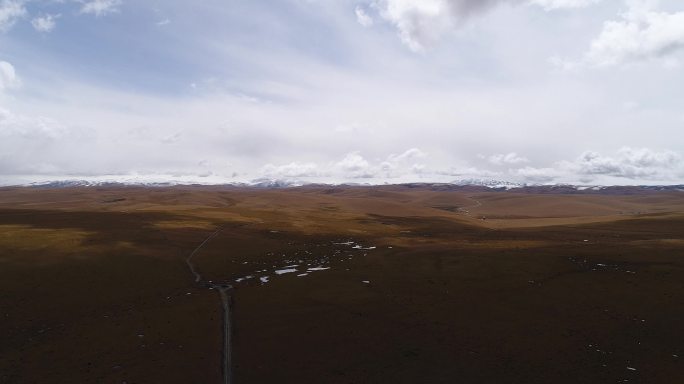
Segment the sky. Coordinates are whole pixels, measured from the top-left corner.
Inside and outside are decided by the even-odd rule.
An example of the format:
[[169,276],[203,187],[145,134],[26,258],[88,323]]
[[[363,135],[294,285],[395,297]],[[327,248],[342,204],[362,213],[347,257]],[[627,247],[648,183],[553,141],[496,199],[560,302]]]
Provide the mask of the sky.
[[279,180],[330,183],[452,182],[467,179],[491,179],[533,184],[684,184],[684,4],[679,0],[175,0],[0,0],[0,184],[68,179],[179,181],[206,183],[222,183]]

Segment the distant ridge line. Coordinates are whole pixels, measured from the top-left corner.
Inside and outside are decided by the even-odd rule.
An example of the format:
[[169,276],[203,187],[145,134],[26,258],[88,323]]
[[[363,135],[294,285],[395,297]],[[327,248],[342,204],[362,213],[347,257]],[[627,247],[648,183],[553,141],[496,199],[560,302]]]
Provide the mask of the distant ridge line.
[[40,182],[7,186],[3,188],[20,187],[54,189],[62,188],[133,187],[167,188],[172,187],[208,187],[256,188],[265,189],[317,188],[329,188],[340,187],[353,188],[390,187],[423,188],[438,191],[458,190],[475,192],[482,191],[503,191],[525,193],[550,194],[623,194],[653,192],[684,192],[684,184],[662,185],[593,185],[555,184],[524,184],[506,181],[483,179],[466,179],[449,182],[416,182],[389,184],[353,183],[313,183],[297,181],[279,180],[255,180],[251,182],[212,184],[173,182],[114,181],[75,180],[64,180]]

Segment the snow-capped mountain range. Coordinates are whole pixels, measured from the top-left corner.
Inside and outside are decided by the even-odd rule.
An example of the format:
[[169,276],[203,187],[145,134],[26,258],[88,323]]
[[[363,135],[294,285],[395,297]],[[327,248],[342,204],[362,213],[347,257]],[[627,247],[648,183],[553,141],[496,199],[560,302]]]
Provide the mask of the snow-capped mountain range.
[[5,186],[20,187],[45,188],[81,188],[104,187],[122,187],[126,186],[139,187],[205,186],[219,186],[265,188],[325,187],[334,186],[360,187],[379,186],[402,186],[444,190],[464,190],[503,191],[537,193],[600,193],[617,194],[656,191],[679,191],[684,192],[684,185],[653,185],[613,186],[558,184],[524,184],[508,181],[483,178],[475,178],[459,179],[444,183],[384,183],[380,184],[362,183],[316,183],[297,180],[269,179],[263,178],[245,182],[224,182],[210,181],[198,182],[194,180],[161,180],[138,178],[113,178],[111,179],[63,179],[59,180],[10,184]]

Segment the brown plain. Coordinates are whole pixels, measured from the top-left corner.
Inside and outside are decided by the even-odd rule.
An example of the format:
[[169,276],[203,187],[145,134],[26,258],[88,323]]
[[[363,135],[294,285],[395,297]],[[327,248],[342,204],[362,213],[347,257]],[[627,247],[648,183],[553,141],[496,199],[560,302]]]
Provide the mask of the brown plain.
[[[628,194],[545,194],[451,190],[421,186],[351,187],[307,187],[288,189],[258,189],[226,187],[109,187],[91,188],[0,188],[0,383],[221,383],[221,308],[216,293],[195,284],[184,259],[217,228],[225,228],[195,255],[196,265],[208,279],[233,283],[233,376],[236,383],[684,383],[684,193],[675,191]],[[272,271],[297,263],[300,272],[277,275]],[[308,266],[329,268],[303,276]],[[265,285],[257,277],[269,275]]]

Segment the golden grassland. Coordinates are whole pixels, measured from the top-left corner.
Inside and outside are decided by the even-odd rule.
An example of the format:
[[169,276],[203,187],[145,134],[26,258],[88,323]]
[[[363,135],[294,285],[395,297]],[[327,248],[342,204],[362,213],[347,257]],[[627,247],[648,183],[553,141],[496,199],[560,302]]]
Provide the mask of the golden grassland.
[[[680,323],[684,313],[684,193],[658,192],[629,195],[541,195],[507,192],[440,191],[429,187],[388,186],[384,187],[309,187],[273,190],[226,187],[3,188],[0,196],[0,383],[220,383],[221,309],[215,293],[195,284],[184,260],[217,228],[224,229],[194,256],[197,267],[208,280],[232,282],[234,306],[233,369],[236,383],[600,383],[613,382],[684,383],[684,335]],[[296,263],[299,272],[279,275],[274,272]],[[307,266],[330,268],[306,274]]]

